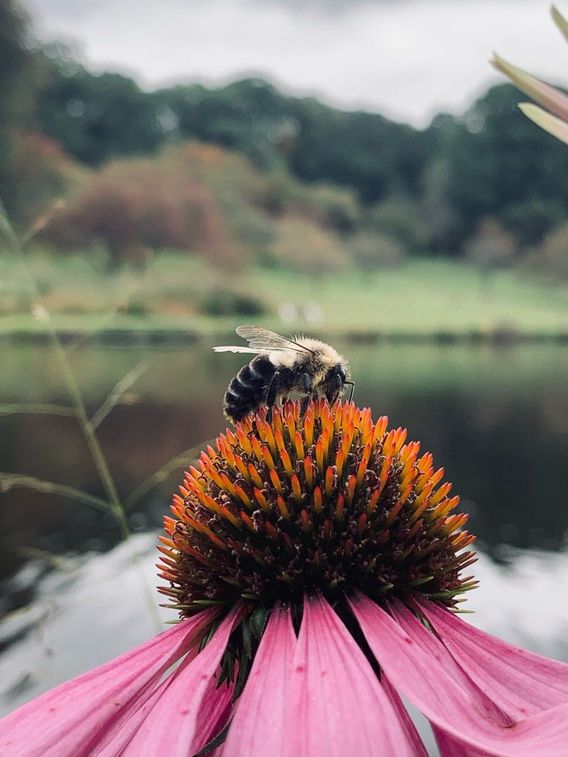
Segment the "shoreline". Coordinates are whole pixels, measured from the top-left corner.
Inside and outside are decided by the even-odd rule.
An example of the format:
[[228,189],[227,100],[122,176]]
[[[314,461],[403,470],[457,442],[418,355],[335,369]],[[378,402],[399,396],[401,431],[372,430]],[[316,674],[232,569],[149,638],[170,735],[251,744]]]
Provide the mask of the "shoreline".
[[[461,330],[435,329],[427,332],[382,330],[330,329],[312,327],[292,330],[287,324],[278,326],[271,325],[282,333],[308,331],[317,338],[360,344],[396,343],[470,344],[510,345],[532,343],[550,343],[568,346],[568,331],[531,331],[500,327],[489,329],[475,329]],[[64,345],[83,341],[87,344],[98,344],[114,346],[174,346],[204,343],[214,340],[232,338],[233,331],[231,327],[210,328],[206,330],[173,328],[139,327],[102,328],[94,332],[86,329],[57,329],[58,337]],[[44,344],[49,340],[45,330],[20,329],[0,331],[0,344]]]

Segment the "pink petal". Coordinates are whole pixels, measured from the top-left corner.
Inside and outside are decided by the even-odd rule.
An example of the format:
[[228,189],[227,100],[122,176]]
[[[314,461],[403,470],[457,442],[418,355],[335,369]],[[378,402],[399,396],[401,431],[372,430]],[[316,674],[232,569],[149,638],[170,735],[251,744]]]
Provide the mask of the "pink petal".
[[453,657],[473,681],[500,707],[518,720],[542,710],[568,702],[568,665],[527,651],[509,644],[466,623],[446,609],[427,601],[420,601],[419,606],[434,628]]
[[285,746],[282,755],[293,757],[317,757],[325,755],[330,757],[392,755],[416,755],[413,738],[409,738],[408,731],[364,655],[349,632],[326,601],[318,597],[305,600],[303,620],[294,656],[292,675],[289,685],[284,727]]
[[404,706],[397,692],[388,680],[384,672],[381,677],[381,683],[392,704],[409,740],[414,748],[414,754],[418,757],[429,757],[424,744],[408,712]]
[[282,753],[284,732],[283,724],[284,710],[287,699],[286,691],[289,680],[296,639],[293,629],[289,611],[276,609],[271,614],[259,646],[245,689],[237,702],[235,714],[222,752],[225,757],[229,757],[278,755]]
[[170,757],[189,757],[196,752],[195,744],[199,742],[197,731],[198,717],[208,691],[227,645],[228,640],[238,617],[238,608],[223,620],[213,637],[196,657],[185,660],[163,684],[160,688],[160,692],[144,708],[143,718],[134,734],[129,740],[121,754],[136,757],[143,755],[159,755],[166,754]]
[[61,685],[24,705],[0,721],[0,752],[25,757],[71,754],[86,754],[134,708],[147,693],[151,687],[172,664],[186,653],[202,628],[212,617],[211,611],[206,611],[180,623],[131,651],[91,671]]
[[508,727],[516,721],[506,712],[497,707],[490,697],[476,685],[462,669],[439,639],[419,621],[417,617],[401,602],[395,600],[389,604],[389,610],[401,629],[405,631],[421,649],[437,661],[438,666],[444,669],[470,698],[473,705],[484,717],[498,725]]
[[420,635],[410,635],[387,613],[366,597],[360,596],[350,603],[364,634],[379,663],[394,686],[425,714],[428,719],[456,741],[468,746],[461,752],[467,754],[469,748],[495,755],[521,755],[525,757],[561,755],[565,757],[568,740],[568,704],[538,714],[507,728],[487,719],[487,714],[480,709],[471,687],[464,687],[462,680],[453,678],[453,668],[446,669],[444,659],[440,660],[420,643]]
[[[192,744],[192,750],[197,753],[210,741],[220,734],[227,724],[232,714],[234,708],[232,698],[234,687],[234,683],[218,685],[214,679],[210,682],[197,716],[196,735]],[[206,757],[211,757],[210,751]]]
[[[219,687],[213,677],[209,683],[197,715],[196,736],[191,747],[192,753],[200,750],[213,738],[219,734],[225,726],[229,719],[233,708],[231,700],[233,685],[228,686],[224,684]],[[164,693],[170,681],[166,677],[152,693],[129,718],[122,722],[119,729],[114,729],[88,757],[116,757],[123,754],[135,734]],[[216,752],[209,752],[206,757],[212,757]],[[191,659],[196,659],[194,654]]]
[[433,725],[432,728],[441,757],[486,757],[489,753],[485,751],[481,751],[469,746],[465,745],[461,742],[456,740],[442,730]]
[[[169,676],[151,690],[145,698],[137,702],[136,707],[131,709],[121,721],[119,726],[108,730],[101,738],[93,751],[93,757],[116,757],[123,754],[124,750],[151,710],[159,700],[169,683]],[[186,660],[196,656],[191,652],[187,655]]]
[[560,90],[538,79],[522,69],[508,62],[496,54],[491,62],[493,66],[504,73],[523,92],[564,121],[568,120],[568,96]]

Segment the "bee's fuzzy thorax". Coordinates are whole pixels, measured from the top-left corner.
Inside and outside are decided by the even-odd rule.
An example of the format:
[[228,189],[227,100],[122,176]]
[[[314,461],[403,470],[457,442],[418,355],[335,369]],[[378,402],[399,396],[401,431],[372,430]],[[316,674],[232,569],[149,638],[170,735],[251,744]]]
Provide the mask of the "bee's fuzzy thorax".
[[317,354],[317,358],[327,367],[331,367],[338,364],[342,365],[345,369],[347,365],[347,360],[330,345],[320,340],[300,336],[295,338],[298,343]]

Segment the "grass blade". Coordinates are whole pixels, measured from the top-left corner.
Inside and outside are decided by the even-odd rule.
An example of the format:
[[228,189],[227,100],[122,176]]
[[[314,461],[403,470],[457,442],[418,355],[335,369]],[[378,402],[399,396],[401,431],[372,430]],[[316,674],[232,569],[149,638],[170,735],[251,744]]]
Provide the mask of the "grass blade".
[[21,474],[0,473],[0,490],[6,492],[14,488],[26,488],[35,491],[51,494],[56,494],[96,508],[108,512],[113,512],[113,507],[111,503],[77,488]]
[[76,416],[75,409],[51,404],[15,403],[9,404],[0,404],[0,416],[8,416],[16,414],[30,414],[51,415],[71,417]]

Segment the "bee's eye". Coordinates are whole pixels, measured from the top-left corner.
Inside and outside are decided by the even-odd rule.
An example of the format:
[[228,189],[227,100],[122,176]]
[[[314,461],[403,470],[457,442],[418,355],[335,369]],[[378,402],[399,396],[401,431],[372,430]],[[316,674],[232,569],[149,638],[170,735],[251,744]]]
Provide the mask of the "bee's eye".
[[337,365],[330,369],[327,374],[326,378],[326,382],[330,384],[339,388],[344,384],[346,377],[344,370],[341,366]]

